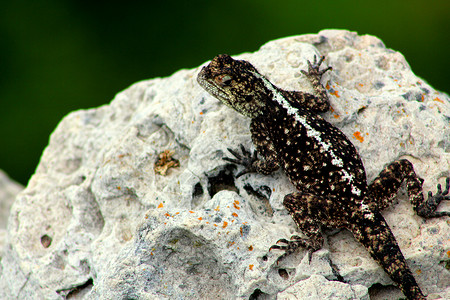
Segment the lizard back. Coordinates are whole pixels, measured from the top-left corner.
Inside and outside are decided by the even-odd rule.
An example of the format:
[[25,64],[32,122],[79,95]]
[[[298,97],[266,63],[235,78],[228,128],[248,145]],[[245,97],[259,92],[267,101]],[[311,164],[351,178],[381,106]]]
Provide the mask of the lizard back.
[[289,97],[289,93],[284,93],[260,75],[260,77],[270,96],[265,98],[266,102],[265,115],[252,119],[252,127],[263,126],[274,145],[280,161],[280,165],[297,189],[310,191],[317,194],[341,199],[352,199],[356,202],[360,202],[364,197],[367,185],[365,171],[361,159],[354,146],[343,133],[321,117],[306,107],[302,106]]

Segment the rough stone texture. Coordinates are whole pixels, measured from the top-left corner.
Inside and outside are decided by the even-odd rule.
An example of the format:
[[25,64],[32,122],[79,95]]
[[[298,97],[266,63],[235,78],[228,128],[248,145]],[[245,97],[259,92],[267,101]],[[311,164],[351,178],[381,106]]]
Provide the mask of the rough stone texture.
[[8,177],[6,173],[0,170],[0,260],[3,255],[3,249],[5,244],[5,240],[7,232],[6,230],[7,220],[10,212],[10,208],[17,194],[25,188]]
[[[0,282],[0,298],[41,299],[81,298],[90,299],[163,299],[220,298],[265,299],[303,297],[351,299],[384,292],[382,287],[367,289],[376,283],[390,286],[391,280],[347,231],[327,230],[325,248],[314,253],[310,264],[303,249],[288,257],[277,266],[275,262],[280,252],[268,252],[268,248],[280,238],[286,238],[298,231],[282,204],[282,198],[294,189],[281,171],[269,176],[250,174],[235,180],[232,175],[233,167],[222,160],[227,147],[236,148],[239,142],[250,148],[249,120],[223,105],[200,88],[196,82],[197,69],[182,70],[169,77],[139,82],[117,95],[110,104],[98,108],[73,112],[62,120],[52,136],[35,174],[13,205],[8,227],[8,242],[2,262],[3,272]],[[450,100],[448,95],[436,91],[423,80],[415,76],[402,54],[389,49],[376,37],[345,31],[326,30],[319,33],[286,38],[270,42],[254,53],[236,56],[250,61],[274,83],[285,89],[313,90],[300,71],[314,55],[323,54],[334,70],[324,75],[334,111],[323,115],[350,137],[360,152],[365,164],[370,182],[386,164],[403,156],[412,160],[418,174],[425,179],[424,191],[435,190],[435,185],[449,175],[450,147]],[[402,190],[397,204],[384,213],[422,289],[433,298],[450,298],[450,273],[444,266],[448,262],[449,218],[425,220],[415,216]],[[166,177],[154,172],[154,164],[164,150],[171,150],[181,166],[168,169]],[[447,202],[440,209],[450,210]]]
[[277,300],[285,300],[289,299],[304,300],[302,299],[315,300],[332,299],[336,300],[353,299],[369,300],[369,295],[366,287],[359,285],[351,285],[336,281],[328,281],[325,277],[318,275],[312,275],[307,279],[299,282],[295,284],[278,294]]

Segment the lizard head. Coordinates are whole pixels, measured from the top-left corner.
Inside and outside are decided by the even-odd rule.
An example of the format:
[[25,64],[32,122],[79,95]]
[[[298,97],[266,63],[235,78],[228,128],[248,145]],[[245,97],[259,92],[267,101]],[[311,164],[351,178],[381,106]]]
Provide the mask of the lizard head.
[[253,118],[258,116],[263,113],[265,106],[265,100],[264,95],[268,95],[261,79],[262,75],[248,62],[243,60],[235,60],[228,55],[224,54],[217,56],[206,66],[199,72],[197,79],[198,83],[209,93],[218,99],[226,105],[234,109],[244,115]]

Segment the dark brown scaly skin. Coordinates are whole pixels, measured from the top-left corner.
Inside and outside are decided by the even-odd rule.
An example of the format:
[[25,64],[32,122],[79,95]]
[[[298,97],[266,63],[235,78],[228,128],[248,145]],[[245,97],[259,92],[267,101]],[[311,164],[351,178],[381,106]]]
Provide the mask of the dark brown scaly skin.
[[[309,70],[303,72],[310,80],[317,96],[302,92],[285,91],[276,87],[265,78],[247,61],[235,60],[227,55],[219,55],[212,60],[210,64],[202,69],[198,76],[198,82],[204,89],[227,105],[242,114],[251,118],[251,136],[257,152],[251,153],[241,146],[241,153],[228,149],[235,158],[223,158],[226,160],[246,167],[237,176],[252,172],[268,174],[282,167],[289,178],[298,191],[285,196],[283,204],[307,238],[292,236],[291,240],[281,239],[269,249],[280,249],[286,251],[278,260],[293,252],[299,247],[306,247],[309,251],[309,255],[323,246],[323,237],[320,231],[321,226],[346,228],[352,232],[356,239],[364,245],[373,257],[409,299],[426,299],[416,282],[389,227],[380,212],[391,204],[402,182],[406,181],[408,194],[412,205],[417,214],[425,218],[449,216],[450,212],[434,212],[442,200],[449,200],[449,179],[447,178],[445,191],[438,184],[438,191],[434,196],[430,193],[425,201],[422,191],[422,180],[415,174],[412,164],[407,160],[399,160],[388,165],[370,185],[367,184],[365,170],[360,157],[350,140],[340,131],[316,113],[329,110],[328,96],[320,81],[322,74],[331,69],[319,70],[324,57],[317,62],[315,57],[312,65],[308,60]],[[256,158],[258,152],[264,159]]]

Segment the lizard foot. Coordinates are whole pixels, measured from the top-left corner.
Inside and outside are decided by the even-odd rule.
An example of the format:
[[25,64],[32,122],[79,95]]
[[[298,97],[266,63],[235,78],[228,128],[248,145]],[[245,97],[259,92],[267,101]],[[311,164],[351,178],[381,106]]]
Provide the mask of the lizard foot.
[[[311,239],[305,239],[300,237],[296,235],[292,235],[291,240],[281,239],[276,242],[276,245],[272,245],[268,250],[276,249],[280,250],[285,251],[276,261],[277,265],[278,265],[280,261],[297,250],[300,247],[308,249],[308,259],[310,263],[312,258],[312,253],[320,249]],[[279,245],[277,244],[282,243],[286,245]]]
[[242,154],[236,151],[229,148],[226,149],[236,158],[230,158],[226,157],[222,158],[223,160],[236,164],[244,166],[244,170],[240,171],[236,176],[236,178],[238,178],[243,175],[248,173],[255,172],[257,170],[253,167],[253,163],[258,160],[257,159],[257,154],[256,149],[252,154],[250,151],[246,150],[244,146],[240,143],[240,147]]
[[442,191],[441,183],[437,185],[437,191],[435,195],[430,191],[428,194],[428,199],[421,204],[417,209],[417,214],[425,218],[432,218],[446,216],[450,216],[450,212],[437,212],[435,211],[442,200],[450,200],[450,194],[449,196],[450,186],[450,177],[446,177],[445,189],[446,190]]
[[324,73],[330,70],[333,70],[331,66],[320,71],[320,67],[325,58],[325,56],[321,56],[320,60],[318,61],[317,62],[317,57],[318,56],[314,55],[314,59],[312,65],[309,60],[307,60],[308,66],[308,71],[302,70],[300,71],[309,78],[314,79],[320,81],[321,78]]

